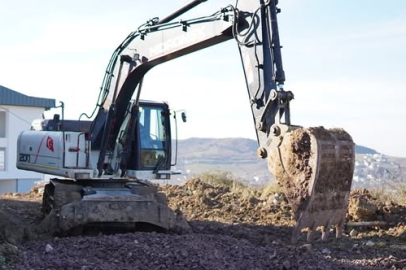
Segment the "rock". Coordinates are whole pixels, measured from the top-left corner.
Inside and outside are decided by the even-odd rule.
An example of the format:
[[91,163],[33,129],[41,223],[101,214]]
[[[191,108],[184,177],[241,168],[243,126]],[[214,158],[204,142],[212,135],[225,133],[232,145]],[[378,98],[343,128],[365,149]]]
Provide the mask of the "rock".
[[290,261],[286,260],[284,260],[282,264],[283,265],[283,269],[289,270],[290,268],[291,270],[291,265]]
[[352,229],[349,234],[351,237],[356,237],[358,235],[358,231],[354,229]]
[[356,197],[354,197],[350,199],[349,204],[348,211],[352,218],[356,221],[370,221],[375,220],[376,216],[377,206],[368,201],[367,198],[360,196]]
[[327,255],[331,254],[331,251],[327,248],[323,248],[322,250],[322,254],[326,254]]
[[188,257],[189,255],[188,251],[186,250],[181,250],[180,254],[184,257]]
[[393,201],[390,200],[385,202],[385,206],[389,207],[394,205]]
[[375,246],[375,243],[370,240],[368,240],[365,245],[369,247]]
[[14,245],[9,243],[5,243],[5,244],[0,245],[0,253],[11,255],[18,255],[18,251],[19,251],[18,247]]
[[276,193],[273,198],[273,202],[274,204],[278,204],[282,202],[283,201],[283,197],[278,193]]
[[52,252],[54,249],[50,244],[47,244],[45,248],[45,252],[48,253]]
[[311,250],[312,246],[312,244],[305,244],[301,246],[300,247],[299,249],[303,251],[307,251]]

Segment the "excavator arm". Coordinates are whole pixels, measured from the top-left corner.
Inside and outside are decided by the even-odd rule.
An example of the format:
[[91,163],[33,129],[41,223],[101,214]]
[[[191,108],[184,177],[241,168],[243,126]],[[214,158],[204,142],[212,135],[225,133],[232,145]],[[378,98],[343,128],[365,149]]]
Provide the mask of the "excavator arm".
[[91,126],[92,146],[100,148],[97,169],[102,171],[106,153],[114,149],[131,100],[137,104],[140,94],[144,77],[150,69],[165,62],[231,39],[237,43],[241,58],[253,117],[255,124],[258,143],[258,156],[267,160],[269,169],[279,183],[284,186],[287,197],[293,209],[297,223],[293,240],[303,228],[308,228],[310,238],[311,232],[321,225],[325,240],[330,226],[336,226],[338,237],[341,233],[345,218],[354,165],[354,144],[350,136],[342,129],[327,130],[321,127],[308,128],[292,125],[290,119],[290,102],[294,97],[293,93],[284,89],[285,73],[283,69],[277,17],[280,10],[277,6],[277,0],[238,0],[235,6],[230,5],[208,16],[189,20],[171,21],[175,18],[204,1],[195,0],[176,12],[161,20],[153,18],[130,34],[114,52],[106,71],[99,98],[97,115]]
[[[283,69],[277,21],[277,14],[280,10],[276,6],[276,1],[243,0],[237,2],[236,6],[230,5],[209,16],[184,21],[170,22],[179,12],[175,13],[162,20],[156,18],[139,27],[137,31],[131,33],[115,51],[107,68],[101,89],[100,99],[98,104],[99,110],[91,130],[93,140],[92,145],[99,145],[102,150],[99,159],[99,167],[101,167],[105,152],[103,148],[114,148],[118,134],[130,101],[136,92],[136,99],[139,98],[143,78],[150,69],[165,62],[231,39],[236,41],[241,57],[254,121],[259,144],[261,151],[265,151],[271,135],[276,133],[280,127],[272,125],[284,123],[290,126],[290,116],[289,103],[293,98],[292,92],[283,90],[285,75]],[[204,1],[191,1],[186,7],[191,8]],[[123,65],[129,66],[123,70]],[[186,11],[185,6],[181,11]]]

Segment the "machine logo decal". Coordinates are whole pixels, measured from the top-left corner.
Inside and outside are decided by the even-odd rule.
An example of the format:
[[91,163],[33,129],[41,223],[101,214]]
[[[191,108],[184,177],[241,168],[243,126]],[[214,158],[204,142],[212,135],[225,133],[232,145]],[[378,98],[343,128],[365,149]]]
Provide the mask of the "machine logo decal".
[[47,139],[46,143],[46,147],[51,151],[54,152],[54,143],[52,138],[48,136]]
[[201,40],[202,42],[208,36],[205,31],[205,27],[201,26],[200,28],[194,28],[194,30],[190,32],[184,32],[184,35],[176,36],[173,38],[168,39],[163,42],[157,44],[149,47],[149,56],[153,58],[160,56],[164,54],[167,54],[171,51],[181,50],[182,48],[186,48],[190,45],[196,43]]

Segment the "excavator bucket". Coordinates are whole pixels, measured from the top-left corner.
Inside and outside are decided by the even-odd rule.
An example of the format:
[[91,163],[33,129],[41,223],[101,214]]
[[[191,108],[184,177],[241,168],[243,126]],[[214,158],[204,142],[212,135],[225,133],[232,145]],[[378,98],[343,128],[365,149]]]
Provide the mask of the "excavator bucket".
[[336,238],[341,236],[346,216],[347,209],[354,168],[354,144],[350,135],[342,129],[333,129],[327,130],[322,127],[314,128],[299,128],[286,133],[279,147],[272,151],[268,158],[268,165],[271,172],[275,175],[277,180],[284,188],[288,200],[292,207],[295,217],[296,223],[291,242],[296,242],[300,233],[304,227],[308,229],[307,241],[311,241],[312,232],[321,226],[323,240],[327,239],[330,227],[336,226]]
[[43,201],[43,211],[46,216],[43,222],[43,226],[47,227],[52,233],[61,234],[80,234],[84,228],[92,226],[103,227],[107,228],[125,226],[133,230],[142,229],[180,232],[191,231],[190,226],[182,216],[178,216],[167,205],[165,194],[157,192],[157,187],[147,182],[135,181],[104,180],[90,180],[86,181],[80,185],[75,184],[70,181],[55,179],[45,186]]

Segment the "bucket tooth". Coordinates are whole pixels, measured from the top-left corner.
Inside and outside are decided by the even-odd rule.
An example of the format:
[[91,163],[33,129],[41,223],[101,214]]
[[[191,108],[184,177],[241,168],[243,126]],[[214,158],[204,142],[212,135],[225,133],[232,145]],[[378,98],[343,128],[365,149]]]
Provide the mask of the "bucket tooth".
[[341,238],[342,235],[344,230],[344,221],[339,222],[341,223],[335,225],[336,231],[336,238]]
[[322,229],[322,241],[327,241],[329,234],[330,230],[329,226],[323,226]]
[[307,242],[311,242],[313,237],[314,231],[312,229],[308,229],[307,234]]

